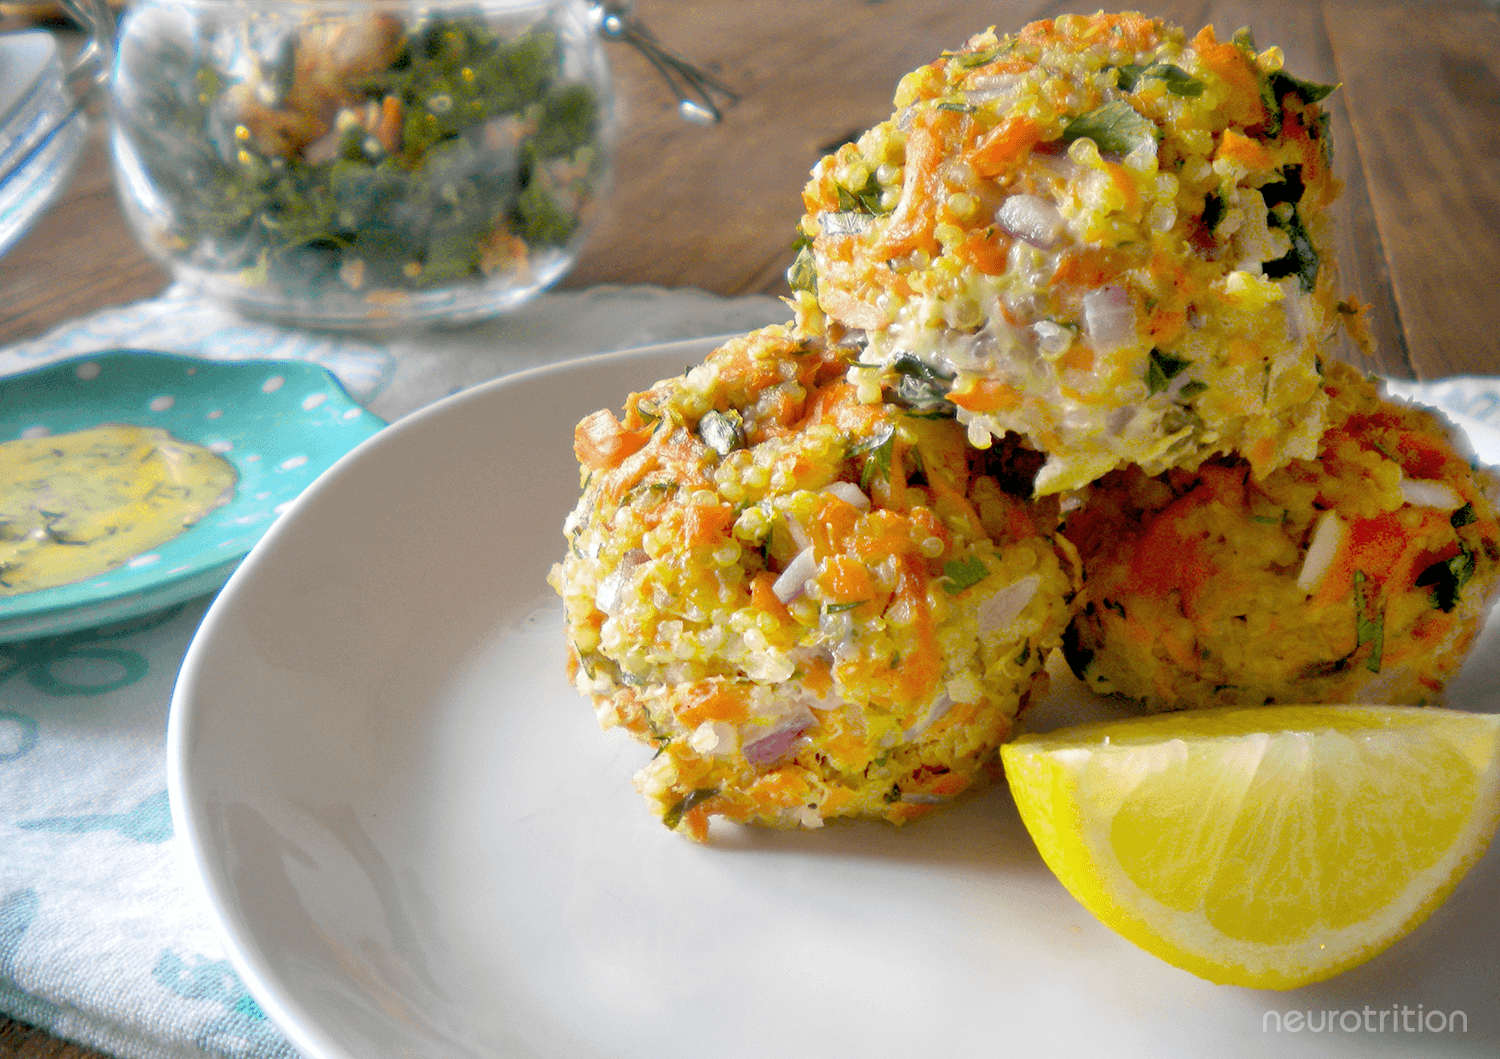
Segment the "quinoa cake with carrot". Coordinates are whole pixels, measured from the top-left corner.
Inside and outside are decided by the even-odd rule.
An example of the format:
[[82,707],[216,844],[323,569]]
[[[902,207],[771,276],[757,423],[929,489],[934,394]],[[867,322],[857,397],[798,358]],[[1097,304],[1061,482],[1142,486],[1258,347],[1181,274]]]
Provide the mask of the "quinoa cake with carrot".
[[1318,104],[1332,89],[1285,73],[1279,48],[1258,51],[1246,32],[1221,42],[1209,26],[1189,40],[1182,30],[1137,14],[1099,14],[1034,22],[1011,37],[984,32],[900,81],[893,116],[819,162],[804,190],[803,250],[792,272],[793,286],[838,322],[863,334],[866,345],[853,378],[869,400],[896,377],[918,377],[945,390],[975,447],[1016,431],[1049,457],[1036,484],[1041,494],[1076,488],[1132,463],[1152,475],[1223,453],[1244,456],[1256,477],[1315,452],[1325,410],[1315,362],[1347,307],[1336,301],[1329,205],[1339,191],[1330,167],[1327,117]]
[[985,776],[1015,719],[1045,679],[1044,656],[1059,643],[1078,587],[1076,555],[1055,532],[1058,506],[1028,498],[1038,459],[1008,443],[974,451],[957,423],[885,400],[863,402],[846,378],[851,352],[778,325],[733,340],[688,371],[627,399],[623,419],[604,409],[584,419],[574,436],[584,493],[565,525],[568,551],[549,579],[565,601],[570,675],[605,727],[621,727],[657,752],[635,782],[666,825],[702,840],[710,817],[785,827],[816,827],[829,817],[860,816],[899,822],[924,814]]
[[1234,704],[1360,702],[1394,704],[1437,704],[1482,623],[1500,577],[1500,530],[1495,517],[1496,476],[1474,465],[1436,414],[1382,396],[1376,383],[1337,362],[1327,369],[1330,422],[1315,460],[1296,460],[1257,481],[1245,460],[1225,457],[1207,462],[1197,472],[1175,471],[1151,477],[1134,468],[1110,473],[1085,491],[1083,508],[1069,516],[1064,532],[1077,545],[1084,565],[1087,601],[1070,628],[1065,649],[1074,671],[1096,691],[1124,694],[1156,710]]

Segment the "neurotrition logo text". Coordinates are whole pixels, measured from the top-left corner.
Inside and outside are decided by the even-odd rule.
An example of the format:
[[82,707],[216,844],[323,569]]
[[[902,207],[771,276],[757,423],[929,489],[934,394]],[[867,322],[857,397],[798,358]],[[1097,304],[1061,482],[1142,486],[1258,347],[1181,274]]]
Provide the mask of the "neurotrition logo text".
[[1400,1004],[1382,1008],[1298,1010],[1265,1012],[1262,1022],[1263,1032],[1290,1033],[1356,1033],[1447,1034],[1468,1032],[1468,1015],[1462,1010],[1446,1011],[1426,1008],[1420,1004],[1414,1007]]

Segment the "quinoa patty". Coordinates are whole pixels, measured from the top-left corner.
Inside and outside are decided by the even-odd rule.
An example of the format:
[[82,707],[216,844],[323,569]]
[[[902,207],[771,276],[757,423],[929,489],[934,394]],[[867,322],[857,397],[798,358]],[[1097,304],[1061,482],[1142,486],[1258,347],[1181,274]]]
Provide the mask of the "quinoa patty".
[[952,419],[926,419],[885,400],[863,404],[845,378],[850,354],[777,325],[732,341],[685,374],[630,397],[622,420],[603,410],[583,420],[575,438],[585,486],[565,526],[569,551],[550,576],[566,605],[571,677],[606,727],[622,727],[658,753],[636,778],[653,809],[670,826],[702,839],[710,816],[787,827],[814,827],[830,816],[866,816],[901,822],[929,811],[984,776],[1017,715],[1044,680],[1043,658],[1060,641],[1077,587],[1073,550],[1054,534],[1057,506],[1032,503],[1014,484],[1003,446],[971,451]]
[[923,371],[946,392],[975,447],[1014,431],[1049,457],[1036,484],[1040,494],[1073,489],[1129,463],[1153,474],[1220,454],[1241,454],[1257,476],[1315,452],[1325,407],[1315,364],[1339,320],[1329,206],[1339,189],[1330,169],[1327,118],[1317,103],[1333,89],[1287,75],[1279,48],[1257,51],[1246,34],[1221,42],[1209,26],[1190,39],[1176,27],[1135,14],[1100,14],[1035,22],[1011,37],[984,32],[900,81],[893,116],[819,163],[804,191],[803,250],[791,282],[837,322],[863,333],[867,344],[854,377],[868,400],[894,375]]
[[1316,460],[1296,460],[1256,482],[1243,460],[1217,459],[1196,471],[1151,476],[1134,469],[1111,473],[1087,491],[1083,508],[1069,518],[1064,531],[1078,547],[1085,567],[1087,603],[1068,634],[1068,655],[1075,672],[1096,690],[1133,697],[1155,710],[1230,704],[1362,702],[1400,704],[1437,704],[1483,621],[1500,576],[1500,528],[1495,521],[1496,476],[1471,464],[1437,415],[1381,396],[1378,385],[1347,365],[1333,364],[1326,381],[1331,420]]

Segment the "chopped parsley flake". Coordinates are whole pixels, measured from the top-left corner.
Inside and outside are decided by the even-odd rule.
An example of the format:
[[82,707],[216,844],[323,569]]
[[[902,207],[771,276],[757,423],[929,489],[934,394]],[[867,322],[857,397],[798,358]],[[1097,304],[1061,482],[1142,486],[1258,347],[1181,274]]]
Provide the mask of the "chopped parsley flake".
[[1367,578],[1363,571],[1354,571],[1354,584],[1357,610],[1356,617],[1356,649],[1370,644],[1370,652],[1364,663],[1366,668],[1372,672],[1380,673],[1383,650],[1383,612],[1379,610],[1379,600],[1367,592]]
[[1168,389],[1172,380],[1185,368],[1189,366],[1190,361],[1165,354],[1154,348],[1150,353],[1146,376],[1148,392],[1153,395],[1161,393]]
[[1157,143],[1159,131],[1153,122],[1139,113],[1125,100],[1116,100],[1071,120],[1063,129],[1062,138],[1067,144],[1083,138],[1091,139],[1101,152],[1126,154],[1145,143]]
[[717,788],[702,788],[691,791],[667,810],[662,819],[666,827],[675,830],[688,812],[715,796],[719,793]]
[[823,608],[827,614],[840,613],[848,611],[858,607],[870,601],[868,600],[858,600],[856,601],[827,605]]
[[1117,68],[1118,86],[1124,92],[1133,92],[1140,81],[1146,78],[1160,79],[1171,94],[1183,97],[1195,97],[1202,94],[1205,85],[1176,65],[1165,63],[1156,63],[1149,66],[1138,64],[1127,64]]
[[944,589],[951,595],[956,595],[982,581],[989,575],[989,569],[981,559],[972,555],[944,563]]

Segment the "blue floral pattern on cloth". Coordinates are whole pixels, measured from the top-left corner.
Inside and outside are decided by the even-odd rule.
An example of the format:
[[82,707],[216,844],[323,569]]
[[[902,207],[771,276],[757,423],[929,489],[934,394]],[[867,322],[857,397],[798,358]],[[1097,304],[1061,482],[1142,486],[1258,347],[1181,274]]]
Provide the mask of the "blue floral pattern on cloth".
[[144,843],[162,843],[173,837],[173,832],[167,790],[162,791],[142,801],[126,813],[100,813],[75,816],[64,816],[18,821],[16,826],[30,831],[48,831],[61,834],[80,834],[97,831],[111,831],[131,840]]
[[200,1030],[196,1043],[206,1052],[216,1052],[220,1041],[243,1041],[256,1046],[262,1055],[294,1057],[296,1053],[275,1030],[226,960],[194,957],[188,962],[171,949],[164,950],[153,971],[153,978],[172,995],[189,1000],[213,1005],[223,1013]]
[[219,360],[282,359],[308,361],[330,370],[355,399],[368,401],[388,383],[394,370],[394,358],[388,350],[359,338],[329,334],[313,334],[244,319],[200,297],[190,286],[174,285],[159,298],[107,310],[64,325],[40,337],[0,351],[0,375],[29,370],[73,356],[118,348],[142,349],[199,356]]

